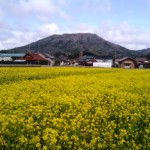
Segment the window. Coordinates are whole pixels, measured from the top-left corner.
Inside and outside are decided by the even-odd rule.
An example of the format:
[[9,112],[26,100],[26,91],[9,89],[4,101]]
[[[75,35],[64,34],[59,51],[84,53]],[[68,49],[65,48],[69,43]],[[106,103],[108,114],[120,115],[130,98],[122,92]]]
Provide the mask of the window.
[[130,63],[124,63],[124,68],[130,68]]

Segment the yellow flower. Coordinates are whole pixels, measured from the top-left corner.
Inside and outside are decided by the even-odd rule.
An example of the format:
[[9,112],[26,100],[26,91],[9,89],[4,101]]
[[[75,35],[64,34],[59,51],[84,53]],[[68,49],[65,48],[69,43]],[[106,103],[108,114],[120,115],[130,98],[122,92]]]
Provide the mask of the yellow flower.
[[43,146],[43,150],[48,150],[47,147],[48,146]]
[[150,128],[149,124],[150,112],[149,114],[150,106],[150,94],[149,90],[150,84],[150,70],[146,69],[136,70],[108,69],[96,68],[58,68],[47,68],[42,67],[38,68],[7,68],[0,67],[0,145],[0,149],[10,149],[15,148],[20,150],[23,146],[30,149],[34,148],[46,150],[50,149],[54,150],[65,149],[124,149],[131,149],[149,149],[149,138]]
[[38,142],[36,145],[37,148],[40,148],[41,146],[40,142],[39,144]]

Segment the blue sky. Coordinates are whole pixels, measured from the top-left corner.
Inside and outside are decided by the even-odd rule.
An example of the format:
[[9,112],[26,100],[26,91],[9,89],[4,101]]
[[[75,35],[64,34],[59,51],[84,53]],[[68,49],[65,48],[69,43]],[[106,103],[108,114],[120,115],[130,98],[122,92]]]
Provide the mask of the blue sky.
[[150,0],[0,0],[0,49],[8,49],[24,45],[46,37],[54,34],[73,33],[95,33],[99,36],[107,40],[123,46],[133,50],[137,50],[146,48],[150,48]]

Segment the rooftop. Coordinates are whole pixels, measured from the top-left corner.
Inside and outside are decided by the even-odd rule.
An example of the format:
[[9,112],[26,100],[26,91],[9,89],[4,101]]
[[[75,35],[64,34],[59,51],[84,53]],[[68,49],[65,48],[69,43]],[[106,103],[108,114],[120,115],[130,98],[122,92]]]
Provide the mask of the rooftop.
[[20,59],[25,60],[31,61],[29,60],[35,61],[39,61],[37,60],[42,61],[46,61],[50,60],[46,58],[43,54],[39,53],[30,53],[32,54],[27,54],[22,58]]
[[25,53],[0,53],[0,57],[21,57],[25,56]]
[[119,59],[116,61],[121,62],[128,59],[132,60],[136,62],[137,61],[132,58],[128,57],[124,57],[124,58]]

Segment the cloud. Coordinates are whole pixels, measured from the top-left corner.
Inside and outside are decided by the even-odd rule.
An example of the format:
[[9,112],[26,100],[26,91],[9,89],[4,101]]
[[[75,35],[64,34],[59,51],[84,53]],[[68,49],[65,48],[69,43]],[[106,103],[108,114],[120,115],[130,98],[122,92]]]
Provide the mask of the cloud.
[[84,8],[90,10],[98,12],[107,13],[111,11],[111,1],[109,0],[83,0],[85,1]]
[[[41,1],[33,0],[2,0],[0,1],[1,9],[6,13],[4,14],[8,16],[9,15],[16,20],[17,20],[16,18],[18,17],[18,20],[22,20],[23,22],[22,18],[26,19],[30,20],[28,19],[34,18],[38,19],[38,16],[44,17],[49,19],[54,18],[57,16],[57,18],[59,17],[64,19],[68,19],[72,18],[65,10],[65,9],[67,6],[67,0],[61,0],[63,1],[57,0],[39,0]],[[1,10],[0,13],[1,15]]]
[[8,30],[7,32],[7,29],[4,33],[4,30],[2,35],[5,35],[5,37],[1,37],[0,35],[0,49],[8,49],[16,47],[25,45],[30,43],[41,39],[51,35],[54,34],[59,34],[61,33],[61,29],[60,28],[57,24],[53,23],[48,23],[50,24],[45,24],[31,31],[14,31]]
[[57,20],[66,20],[71,19],[71,16],[66,13],[65,8],[69,7],[68,6],[68,0],[39,0],[41,1],[33,0],[0,0],[0,49],[7,49],[15,47],[24,45],[40,39],[50,35],[60,33],[60,28],[57,24],[52,22],[57,22]]
[[94,30],[86,24],[84,23],[80,23],[82,24],[79,24],[75,26],[73,26],[71,30],[76,33],[93,33]]
[[150,47],[150,38],[149,40],[150,31],[145,31],[139,28],[136,28],[130,27],[128,23],[127,22],[123,22],[118,25],[114,25],[109,22],[105,22],[105,23],[101,25],[97,28],[95,32],[100,36],[107,40],[123,46],[130,49],[135,50],[143,49],[149,47]]
[[69,1],[71,0],[58,0],[58,4],[64,7],[68,7],[69,5]]
[[1,22],[4,16],[3,12],[0,8],[0,20]]
[[38,35],[39,33],[40,35],[41,36],[45,37],[53,34],[59,34],[61,31],[57,24],[53,23],[49,24],[46,24],[40,27],[36,30]]

